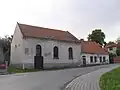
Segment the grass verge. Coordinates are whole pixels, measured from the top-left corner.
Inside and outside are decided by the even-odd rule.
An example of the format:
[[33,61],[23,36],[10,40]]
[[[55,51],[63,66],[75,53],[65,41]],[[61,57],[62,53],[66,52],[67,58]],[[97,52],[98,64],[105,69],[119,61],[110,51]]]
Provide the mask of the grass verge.
[[100,79],[100,82],[99,82],[101,90],[120,90],[120,67],[119,67],[115,69],[102,75]]
[[34,72],[39,71],[41,70],[31,69],[26,68],[24,69],[20,68],[16,68],[11,66],[9,67],[8,68],[8,72],[11,73],[21,73],[30,72]]

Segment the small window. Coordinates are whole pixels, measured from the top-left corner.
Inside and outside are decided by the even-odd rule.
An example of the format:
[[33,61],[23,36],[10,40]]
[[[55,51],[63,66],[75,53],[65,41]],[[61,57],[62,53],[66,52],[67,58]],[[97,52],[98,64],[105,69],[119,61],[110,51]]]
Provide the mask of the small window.
[[59,50],[57,46],[56,45],[53,49],[53,58],[55,59],[59,59],[59,55],[57,54],[59,54]]
[[106,57],[104,55],[103,60],[103,62],[106,62]]
[[113,50],[113,48],[109,48],[109,50]]
[[15,45],[15,48],[17,48],[17,45]]
[[93,56],[90,56],[90,62],[93,63]]
[[28,56],[29,52],[29,48],[25,48],[25,54],[27,54]]
[[36,56],[42,56],[42,49],[41,45],[36,45]]
[[97,62],[97,58],[98,57],[94,56],[94,61]]
[[102,62],[102,57],[100,55],[99,60],[100,58],[100,62]]

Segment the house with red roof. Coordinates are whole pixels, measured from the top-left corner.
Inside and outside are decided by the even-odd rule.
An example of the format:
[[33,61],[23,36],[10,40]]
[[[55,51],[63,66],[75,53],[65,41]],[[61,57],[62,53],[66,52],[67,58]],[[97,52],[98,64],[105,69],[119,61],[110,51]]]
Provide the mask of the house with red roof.
[[109,53],[116,54],[117,47],[118,48],[120,48],[120,43],[115,44],[117,43],[112,43],[105,46],[105,47],[108,51]]
[[109,55],[107,51],[98,44],[94,42],[81,40],[77,39],[74,35],[73,36],[70,32],[61,30],[47,28],[29,25],[17,23],[13,37],[13,39],[11,45],[11,64],[14,65],[24,68],[46,68],[57,67],[74,66],[92,64],[96,64],[109,63]]
[[81,58],[83,65],[90,64],[98,64],[109,63],[109,55],[107,51],[108,50],[106,50],[100,46],[100,45],[95,42],[89,41],[85,41],[82,39],[80,40],[81,44]]
[[[81,54],[80,42],[76,37],[69,32],[67,31],[53,29],[41,27],[29,25],[17,23],[13,37],[13,39],[11,45],[11,64],[14,65],[21,66],[24,68],[34,67],[36,64],[36,62],[41,63],[44,68],[55,67],[59,66],[76,65],[80,63],[80,52]],[[38,64],[38,66],[41,66],[41,64]],[[43,62],[38,62],[41,61]]]
[[113,54],[111,57],[111,62],[114,63],[120,63],[120,57],[119,55],[118,57],[116,52],[119,47],[120,49],[120,43],[109,43],[111,44],[107,44],[105,47],[107,51],[111,54]]

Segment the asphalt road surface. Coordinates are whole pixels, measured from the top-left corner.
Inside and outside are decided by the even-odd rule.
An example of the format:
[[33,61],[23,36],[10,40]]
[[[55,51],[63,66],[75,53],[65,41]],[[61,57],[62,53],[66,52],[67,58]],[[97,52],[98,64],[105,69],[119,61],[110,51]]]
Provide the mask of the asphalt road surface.
[[89,73],[90,72],[100,69],[112,67],[114,66],[114,64],[112,65],[103,65],[99,66],[87,67],[81,68],[67,69],[63,70],[49,71],[44,71],[29,73],[22,74],[18,74],[8,75],[0,76],[0,90],[61,90],[66,84],[77,76],[78,76]]

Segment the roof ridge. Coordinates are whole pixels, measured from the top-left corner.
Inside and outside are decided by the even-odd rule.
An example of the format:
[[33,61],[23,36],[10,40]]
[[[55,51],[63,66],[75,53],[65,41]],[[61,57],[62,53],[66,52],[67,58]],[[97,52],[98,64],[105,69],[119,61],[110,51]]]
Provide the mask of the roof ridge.
[[100,54],[108,54],[108,53],[104,48],[100,46],[101,45],[97,43],[92,41],[84,41],[83,44],[82,48],[82,52],[87,53],[93,53],[97,54],[95,53]]
[[72,34],[70,32],[56,29],[47,28],[36,26],[26,24],[22,24],[17,22],[18,25],[22,33],[25,37],[43,38],[50,37],[48,38],[52,37],[52,39],[64,41],[68,41],[77,42],[79,41],[78,38],[77,38]]

